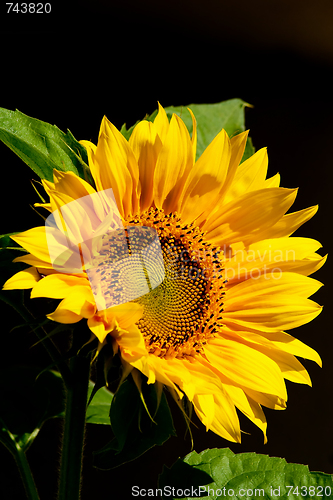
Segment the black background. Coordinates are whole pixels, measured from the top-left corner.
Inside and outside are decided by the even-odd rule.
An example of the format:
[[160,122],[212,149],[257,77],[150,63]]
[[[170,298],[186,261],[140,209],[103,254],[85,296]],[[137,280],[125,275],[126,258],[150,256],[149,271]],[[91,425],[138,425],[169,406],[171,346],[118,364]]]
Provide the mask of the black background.
[[[332,1],[254,1],[156,2],[146,0],[141,2],[87,2],[52,5],[52,14],[36,17],[19,14],[3,14],[1,35],[2,47],[0,87],[1,107],[20,111],[56,125],[63,130],[70,129],[76,138],[96,141],[100,122],[104,114],[119,128],[125,121],[129,126],[155,109],[159,100],[163,106],[213,102],[239,97],[255,107],[246,109],[246,122],[256,148],[268,146],[270,176],[280,171],[282,187],[300,187],[293,209],[297,210],[319,203],[319,213],[296,233],[300,236],[308,236],[322,241],[324,254],[329,251],[332,240],[332,173],[333,101],[332,96],[333,68]],[[285,412],[265,411],[268,421],[268,444],[263,446],[261,432],[242,418],[243,438],[243,445],[233,445],[204,430],[200,424],[194,430],[195,448],[198,452],[208,447],[230,447],[234,452],[251,451],[284,457],[287,461],[308,464],[311,470],[333,471],[332,406],[332,340],[330,262],[315,275],[326,284],[316,295],[317,302],[326,305],[323,314],[313,322],[291,333],[318,351],[324,360],[322,370],[311,362],[304,362],[313,380],[313,388],[287,383],[289,397],[288,408]],[[171,438],[163,448],[153,449],[136,462],[108,472],[91,469],[91,452],[104,444],[109,436],[109,428],[88,427],[82,500],[103,496],[107,498],[131,498],[131,485],[154,487],[163,463],[169,465],[190,451],[190,442],[183,440],[184,427],[179,417],[177,425],[179,438]],[[37,178],[29,168],[1,144],[1,233],[24,230],[41,223],[38,217],[27,205],[38,201],[28,179]],[[60,424],[56,420],[47,422],[28,453],[42,498],[53,499],[56,485]],[[10,308],[3,307],[2,348],[3,364],[15,362],[37,362],[42,353],[38,348],[28,349],[34,339],[23,329],[7,334],[18,319]],[[4,465],[0,469],[0,498],[25,498],[14,463],[6,449],[0,447],[0,457]]]

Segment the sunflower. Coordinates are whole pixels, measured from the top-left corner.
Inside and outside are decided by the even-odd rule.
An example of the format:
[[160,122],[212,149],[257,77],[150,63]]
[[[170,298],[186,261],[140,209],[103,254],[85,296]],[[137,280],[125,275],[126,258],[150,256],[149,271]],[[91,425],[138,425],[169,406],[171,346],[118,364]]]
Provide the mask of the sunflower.
[[[317,212],[317,206],[286,214],[295,200],[297,189],[279,188],[279,174],[267,179],[268,153],[264,147],[242,163],[248,131],[230,138],[222,129],[196,162],[196,122],[192,112],[193,130],[191,138],[183,121],[174,113],[170,121],[161,105],[153,122],[143,120],[136,125],[128,141],[104,116],[102,121],[97,146],[88,141],[80,141],[87,151],[94,187],[71,172],[54,171],[54,182],[42,181],[51,202],[42,205],[53,214],[62,212],[74,202],[90,199],[90,211],[83,204],[71,221],[75,242],[91,241],[87,246],[97,259],[96,269],[103,264],[98,283],[104,283],[103,295],[114,295],[118,280],[109,277],[104,268],[115,261],[116,236],[104,230],[111,207],[103,202],[103,193],[111,191],[119,219],[127,235],[134,228],[158,235],[156,249],[162,257],[163,276],[152,287],[126,301],[118,298],[111,307],[98,308],[95,291],[87,269],[71,264],[70,268],[55,266],[47,230],[63,231],[58,243],[66,255],[68,232],[64,231],[64,217],[55,218],[53,225],[34,228],[11,237],[29,253],[16,259],[31,266],[6,281],[5,289],[32,289],[31,297],[47,297],[62,300],[49,318],[60,323],[75,323],[85,318],[92,333],[102,346],[110,341],[120,357],[125,375],[132,373],[134,380],[142,373],[150,384],[156,383],[167,386],[178,402],[186,395],[206,428],[233,442],[242,441],[237,409],[263,431],[265,442],[267,422],[262,408],[285,409],[287,398],[285,380],[312,385],[308,373],[295,356],[306,358],[321,364],[320,357],[314,350],[283,331],[297,327],[314,319],[322,308],[309,298],[322,284],[308,276],[324,265],[325,259],[315,252],[322,246],[316,240],[290,236]],[[151,257],[150,265],[160,271],[162,260]],[[135,237],[129,247],[135,255]],[[125,275],[131,274],[125,258]],[[74,260],[82,262],[81,250]]]

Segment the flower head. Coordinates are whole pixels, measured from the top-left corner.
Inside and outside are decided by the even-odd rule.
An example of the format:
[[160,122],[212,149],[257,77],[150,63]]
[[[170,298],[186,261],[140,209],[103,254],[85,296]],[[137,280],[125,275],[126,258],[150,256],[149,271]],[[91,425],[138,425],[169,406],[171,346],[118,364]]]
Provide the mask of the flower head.
[[[317,212],[317,206],[286,214],[295,200],[296,190],[279,187],[279,174],[266,180],[268,160],[266,149],[261,149],[241,163],[248,135],[246,131],[231,138],[222,129],[196,162],[196,123],[194,115],[192,138],[181,118],[174,114],[169,122],[164,109],[160,106],[154,122],[145,121],[138,122],[128,142],[104,116],[97,145],[82,140],[88,152],[89,164],[95,187],[69,172],[54,171],[54,182],[42,181],[51,201],[43,206],[54,214],[61,214],[50,227],[37,227],[12,237],[30,253],[15,260],[32,265],[9,279],[4,288],[32,288],[31,297],[49,297],[63,300],[48,318],[63,323],[74,323],[86,318],[89,328],[102,344],[111,339],[120,356],[126,373],[144,373],[149,384],[156,381],[168,387],[177,399],[187,396],[205,427],[231,441],[240,442],[241,436],[236,407],[262,430],[266,440],[266,421],[262,407],[285,409],[287,397],[285,379],[300,383],[311,384],[308,373],[295,356],[300,356],[321,363],[317,352],[283,331],[297,327],[314,319],[322,308],[309,298],[322,284],[308,276],[324,265],[325,258],[316,253],[321,244],[312,239],[290,236]],[[133,290],[132,280],[127,288],[124,283],[134,277],[150,285],[132,296],[126,295],[124,290]],[[78,204],[64,230],[65,209],[74,201],[90,199],[89,206]],[[62,250],[56,266],[49,243],[53,236]],[[149,258],[141,267],[145,272],[140,274],[138,257],[144,247]],[[124,233],[130,258],[120,258]],[[68,238],[78,244],[79,251],[68,250]],[[104,308],[99,306],[98,296],[107,297]],[[89,256],[90,269],[84,257],[83,243]],[[115,221],[115,213],[118,223],[110,232],[110,220]],[[112,203],[104,194],[112,190]],[[158,276],[153,283],[146,276]],[[93,267],[94,279],[88,274]],[[109,272],[110,265],[116,274]]]

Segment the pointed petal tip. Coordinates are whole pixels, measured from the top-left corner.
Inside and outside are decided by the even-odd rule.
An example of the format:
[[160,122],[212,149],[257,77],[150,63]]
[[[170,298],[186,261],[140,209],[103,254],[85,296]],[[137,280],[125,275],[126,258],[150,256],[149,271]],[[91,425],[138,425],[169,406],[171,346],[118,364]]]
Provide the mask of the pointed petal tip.
[[319,354],[318,353],[318,357],[315,361],[320,368],[322,368],[323,365],[322,360]]

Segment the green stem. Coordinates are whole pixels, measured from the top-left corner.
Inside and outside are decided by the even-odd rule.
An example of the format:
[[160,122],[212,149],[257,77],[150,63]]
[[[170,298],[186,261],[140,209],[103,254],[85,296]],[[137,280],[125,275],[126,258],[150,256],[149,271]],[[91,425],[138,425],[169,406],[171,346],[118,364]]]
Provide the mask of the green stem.
[[21,475],[22,479],[27,495],[27,500],[39,500],[39,496],[36,487],[32,474],[29,464],[27,460],[25,452],[19,447],[17,445],[14,456]]
[[80,500],[81,478],[84,438],[85,434],[85,425],[88,388],[90,373],[90,357],[85,357],[77,355],[70,362],[70,367],[72,374],[72,383],[67,389],[67,396],[63,440],[62,455],[61,462],[59,488],[59,500]]

